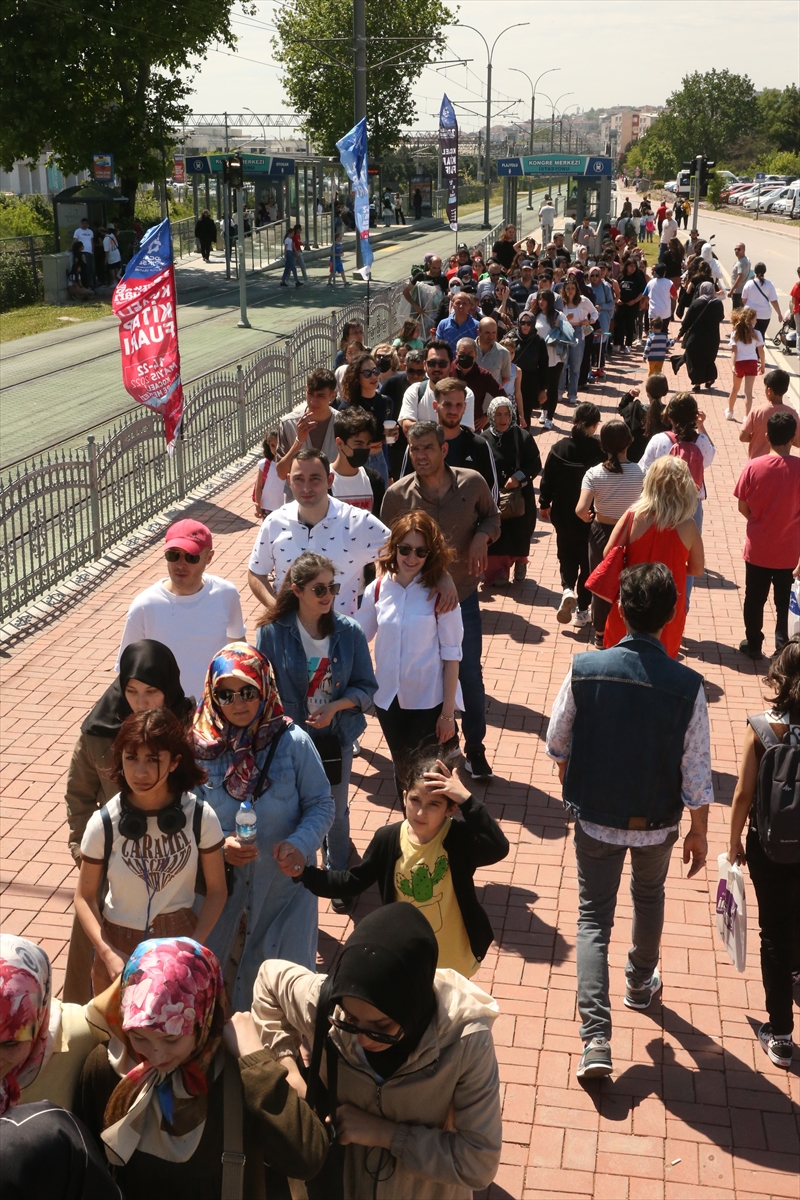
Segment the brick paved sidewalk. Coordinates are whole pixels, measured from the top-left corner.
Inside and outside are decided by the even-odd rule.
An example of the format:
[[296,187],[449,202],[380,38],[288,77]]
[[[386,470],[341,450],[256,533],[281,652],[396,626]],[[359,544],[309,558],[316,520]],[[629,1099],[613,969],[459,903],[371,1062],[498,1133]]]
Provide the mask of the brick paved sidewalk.
[[[629,1012],[621,1003],[631,910],[625,883],[611,947],[614,1077],[583,1088],[573,1075],[581,1047],[575,1009],[576,876],[571,840],[552,765],[543,752],[547,716],[572,654],[585,649],[589,635],[556,625],[555,610],[560,590],[552,529],[544,524],[535,535],[527,583],[483,594],[490,756],[498,777],[482,791],[512,843],[510,857],[478,878],[498,938],[476,979],[498,999],[502,1014],[494,1027],[503,1087],[505,1141],[500,1172],[490,1194],[494,1198],[592,1197],[604,1200],[800,1197],[798,1125],[800,1061],[789,1075],[769,1063],[754,1035],[764,1015],[752,888],[748,970],[737,976],[715,934],[716,855],[723,851],[745,717],[760,708],[766,660],[754,665],[734,649],[742,636],[742,523],[730,493],[746,454],[737,440],[740,426],[721,420],[731,369],[723,354],[719,387],[702,400],[719,454],[709,474],[704,534],[708,571],[695,588],[686,630],[689,664],[704,672],[710,705],[716,797],[710,820],[709,872],[688,882],[677,848],[667,885],[667,910],[662,959],[665,988],[648,1013]],[[64,779],[80,721],[111,678],[124,615],[131,598],[159,575],[160,548],[155,546],[112,574],[91,596],[5,656],[0,672],[3,683],[2,928],[40,940],[52,957],[61,986],[75,877],[67,847],[63,808]],[[250,480],[244,480],[193,511],[213,529],[218,549],[214,570],[240,584],[250,632],[256,611],[244,579],[255,528],[250,518]],[[375,829],[396,815],[387,751],[372,719],[353,769],[352,806],[353,843],[362,852]],[[600,403],[606,416],[613,414],[621,387],[644,381],[638,355],[611,370]],[[320,958],[326,966],[351,925],[321,902]],[[376,902],[370,893],[360,903],[356,918]],[[543,452],[555,436],[536,433]],[[566,432],[569,416],[560,415],[557,430]]]

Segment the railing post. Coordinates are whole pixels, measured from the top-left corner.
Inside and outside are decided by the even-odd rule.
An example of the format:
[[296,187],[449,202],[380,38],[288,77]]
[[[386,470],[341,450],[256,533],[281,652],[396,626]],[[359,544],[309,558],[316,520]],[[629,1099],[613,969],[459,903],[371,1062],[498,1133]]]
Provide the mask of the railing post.
[[293,375],[291,355],[288,352],[288,350],[284,350],[285,389],[286,411],[290,412],[294,409],[293,390]]
[[332,348],[331,361],[334,362],[338,351],[337,324],[336,311],[332,309],[331,314],[331,344]]
[[36,263],[35,242],[34,236],[29,236],[29,246],[32,269],[34,285],[35,290],[38,292],[38,275]]
[[246,401],[243,369],[241,364],[237,364],[237,382],[238,404],[239,432],[240,447],[241,455],[244,456],[247,452],[247,433],[246,410]]
[[175,458],[177,475],[178,493],[178,498],[182,500],[186,494],[186,477],[184,451],[184,423],[182,421],[176,442],[175,451]]
[[94,559],[100,559],[102,552],[102,543],[100,521],[99,491],[95,436],[91,434],[87,437],[88,447],[90,502],[93,554]]

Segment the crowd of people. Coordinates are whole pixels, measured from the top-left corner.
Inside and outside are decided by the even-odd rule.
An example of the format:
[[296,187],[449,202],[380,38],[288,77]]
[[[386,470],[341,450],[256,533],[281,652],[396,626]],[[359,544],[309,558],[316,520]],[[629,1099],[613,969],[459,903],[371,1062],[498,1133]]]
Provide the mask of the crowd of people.
[[[308,1197],[466,1198],[495,1178],[502,1144],[499,1077],[491,1030],[499,1004],[472,980],[496,935],[475,890],[474,873],[510,853],[503,830],[460,776],[488,785],[481,592],[521,584],[537,567],[530,547],[537,519],[553,526],[563,589],[553,619],[585,633],[587,652],[574,654],[550,715],[547,742],[574,825],[579,890],[577,976],[582,1080],[612,1073],[608,949],[624,859],[630,850],[633,916],[624,1005],[645,1010],[659,991],[665,880],[685,807],[690,813],[682,850],[691,877],[705,867],[713,772],[704,679],[682,660],[693,581],[704,573],[703,518],[716,451],[696,394],[714,386],[725,295],[708,242],[677,240],[676,218],[656,210],[660,260],[651,269],[639,243],[641,203],[604,236],[587,222],[570,249],[542,205],[543,243],[506,227],[487,260],[463,243],[447,264],[432,253],[404,288],[410,313],[394,341],[367,347],[363,324],[347,322],[334,364],[308,374],[306,401],[266,433],[252,497],[259,524],[246,576],[261,613],[248,637],[237,586],[212,572],[213,533],[189,517],[166,531],[163,576],[133,599],[121,631],[116,678],[82,721],[66,788],[70,848],[79,870],[63,998],[54,998],[47,954],[24,937],[0,936],[0,1171],[25,1195],[246,1197],[290,1194],[305,1180]],[[751,272],[741,245],[731,283],[734,376],[750,381],[740,439],[748,453],[735,492],[745,531],[744,656],[762,658],[765,604],[773,588],[776,622],[768,711],[751,717],[731,817],[729,862],[748,862],[758,905],[767,1017],[757,1037],[774,1064],[790,1067],[800,894],[797,770],[800,751],[800,638],[789,636],[789,596],[800,567],[800,432],[785,370],[764,371],[764,318],[747,291],[755,284],[772,304],[763,263]],[[353,761],[368,721],[376,718],[390,756],[401,819],[379,827],[359,860],[350,843],[349,796]],[[328,976],[317,973],[318,897],[346,916],[374,882],[382,905],[357,923]],[[616,357],[630,369],[641,349],[643,384],[627,391],[609,420],[590,397]],[[688,369],[693,389],[669,395],[666,363]],[[564,415],[570,426],[543,457],[536,439]]]

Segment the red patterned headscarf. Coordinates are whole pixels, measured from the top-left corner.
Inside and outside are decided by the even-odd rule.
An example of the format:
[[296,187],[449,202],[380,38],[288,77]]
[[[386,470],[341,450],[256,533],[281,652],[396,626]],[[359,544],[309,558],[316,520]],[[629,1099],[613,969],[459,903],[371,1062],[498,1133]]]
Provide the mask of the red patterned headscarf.
[[[224,647],[213,659],[207,672],[202,703],[197,708],[193,722],[192,739],[196,759],[200,761],[214,759],[226,752],[232,753],[232,762],[226,772],[224,780],[226,790],[236,800],[252,799],[259,773],[255,755],[269,745],[278,730],[292,721],[284,715],[271,664],[259,651],[244,642],[234,642]],[[234,677],[257,686],[262,699],[258,711],[251,725],[246,728],[234,726],[226,718],[213,697],[220,680],[227,677]]]
[[48,957],[39,946],[21,937],[4,934],[0,936],[0,1042],[30,1043],[31,1049],[24,1062],[9,1072],[0,1082],[0,1115],[19,1102],[20,1091],[32,1083],[43,1065],[48,1044],[51,996],[51,969]]

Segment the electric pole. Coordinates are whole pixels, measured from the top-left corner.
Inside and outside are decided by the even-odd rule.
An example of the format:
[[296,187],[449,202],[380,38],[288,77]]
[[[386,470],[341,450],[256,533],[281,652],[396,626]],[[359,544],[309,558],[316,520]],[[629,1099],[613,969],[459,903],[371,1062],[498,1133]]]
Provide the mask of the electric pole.
[[[353,0],[353,39],[354,61],[354,124],[358,124],[367,114],[366,81],[366,0]],[[356,269],[363,267],[363,260],[360,236],[356,237]]]

